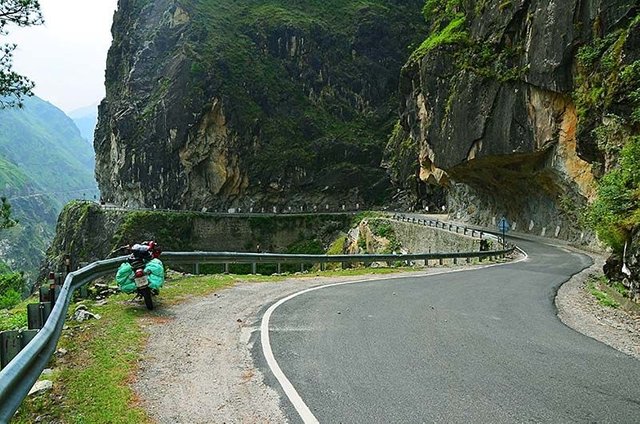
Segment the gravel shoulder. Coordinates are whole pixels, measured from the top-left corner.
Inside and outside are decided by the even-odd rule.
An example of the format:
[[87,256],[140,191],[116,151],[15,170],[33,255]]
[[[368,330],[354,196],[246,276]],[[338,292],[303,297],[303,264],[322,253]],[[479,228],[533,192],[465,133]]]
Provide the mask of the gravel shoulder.
[[[259,313],[266,305],[295,292],[308,288],[342,281],[423,275],[455,269],[426,269],[420,271],[400,274],[333,278],[317,277],[292,279],[276,283],[241,283],[206,297],[194,299],[180,305],[162,310],[145,324],[149,339],[134,387],[143,406],[156,423],[284,423],[288,421],[281,411],[279,394],[264,383],[264,377],[255,364],[252,354],[253,344],[260,341],[258,337],[252,337],[259,329]],[[603,307],[584,289],[588,275],[601,269],[603,258],[593,257],[596,263],[590,268],[576,275],[559,289],[556,302],[560,319],[569,327],[640,359],[640,317],[630,315],[624,311]],[[454,270],[475,268],[461,267]]]
[[591,254],[594,261],[594,265],[577,274],[559,289],[555,301],[559,317],[566,325],[575,330],[640,360],[640,315],[632,314],[624,310],[611,308],[600,305],[596,298],[586,290],[588,275],[601,273],[605,258],[601,256]]

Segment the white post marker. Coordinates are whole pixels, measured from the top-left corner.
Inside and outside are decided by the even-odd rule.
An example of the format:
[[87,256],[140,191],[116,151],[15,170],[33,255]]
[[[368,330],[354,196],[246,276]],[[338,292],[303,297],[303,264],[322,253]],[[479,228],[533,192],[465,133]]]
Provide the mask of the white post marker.
[[626,263],[626,256],[627,246],[628,242],[625,242],[624,250],[623,255],[623,264],[621,272],[629,278],[631,277],[631,271],[628,267]]

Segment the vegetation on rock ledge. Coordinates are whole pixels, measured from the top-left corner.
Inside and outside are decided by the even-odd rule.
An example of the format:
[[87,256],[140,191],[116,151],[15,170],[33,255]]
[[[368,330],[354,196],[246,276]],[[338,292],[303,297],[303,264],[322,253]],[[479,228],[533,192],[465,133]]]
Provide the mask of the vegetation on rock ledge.
[[640,226],[640,59],[629,59],[634,43],[633,39],[640,30],[640,13],[625,26],[602,36],[598,33],[597,20],[594,27],[595,38],[592,42],[580,48],[576,56],[578,64],[574,97],[579,118],[579,138],[589,143],[600,152],[604,174],[598,183],[598,196],[587,211],[588,222],[596,231],[600,239],[616,251],[621,252],[634,231]]
[[619,164],[604,176],[599,182],[597,199],[591,205],[588,212],[588,222],[597,232],[599,238],[617,251],[622,251],[625,243],[634,229],[640,226],[640,135],[630,139],[620,152]]

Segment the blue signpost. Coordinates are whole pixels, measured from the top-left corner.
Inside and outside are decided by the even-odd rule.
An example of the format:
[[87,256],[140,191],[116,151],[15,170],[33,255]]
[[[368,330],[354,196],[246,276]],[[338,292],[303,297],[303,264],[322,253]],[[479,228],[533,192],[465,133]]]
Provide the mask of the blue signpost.
[[510,229],[510,225],[508,221],[505,217],[502,217],[498,223],[498,229],[501,231],[502,235],[502,239],[503,249],[505,249],[506,248],[505,233],[509,231]]

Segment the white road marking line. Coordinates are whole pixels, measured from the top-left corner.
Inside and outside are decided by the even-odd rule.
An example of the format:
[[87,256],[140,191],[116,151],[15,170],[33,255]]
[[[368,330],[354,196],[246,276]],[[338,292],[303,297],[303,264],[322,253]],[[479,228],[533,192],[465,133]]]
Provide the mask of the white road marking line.
[[[280,300],[267,309],[263,316],[260,329],[261,335],[261,342],[263,353],[269,367],[281,386],[283,390],[305,424],[315,424],[319,422],[282,370],[276,360],[271,347],[269,332],[269,321],[274,311],[280,306],[286,302],[300,295],[325,288],[358,283],[381,281],[406,278],[412,278],[421,277],[420,275],[410,276],[391,276],[383,278],[366,279],[335,283],[318,286],[300,291],[290,295]],[[480,267],[471,270],[463,268],[461,269],[449,270],[423,275],[426,277],[434,276],[458,272],[471,271],[516,263],[527,260],[528,256],[522,249],[518,249],[525,255],[516,261],[498,264],[493,264]]]

